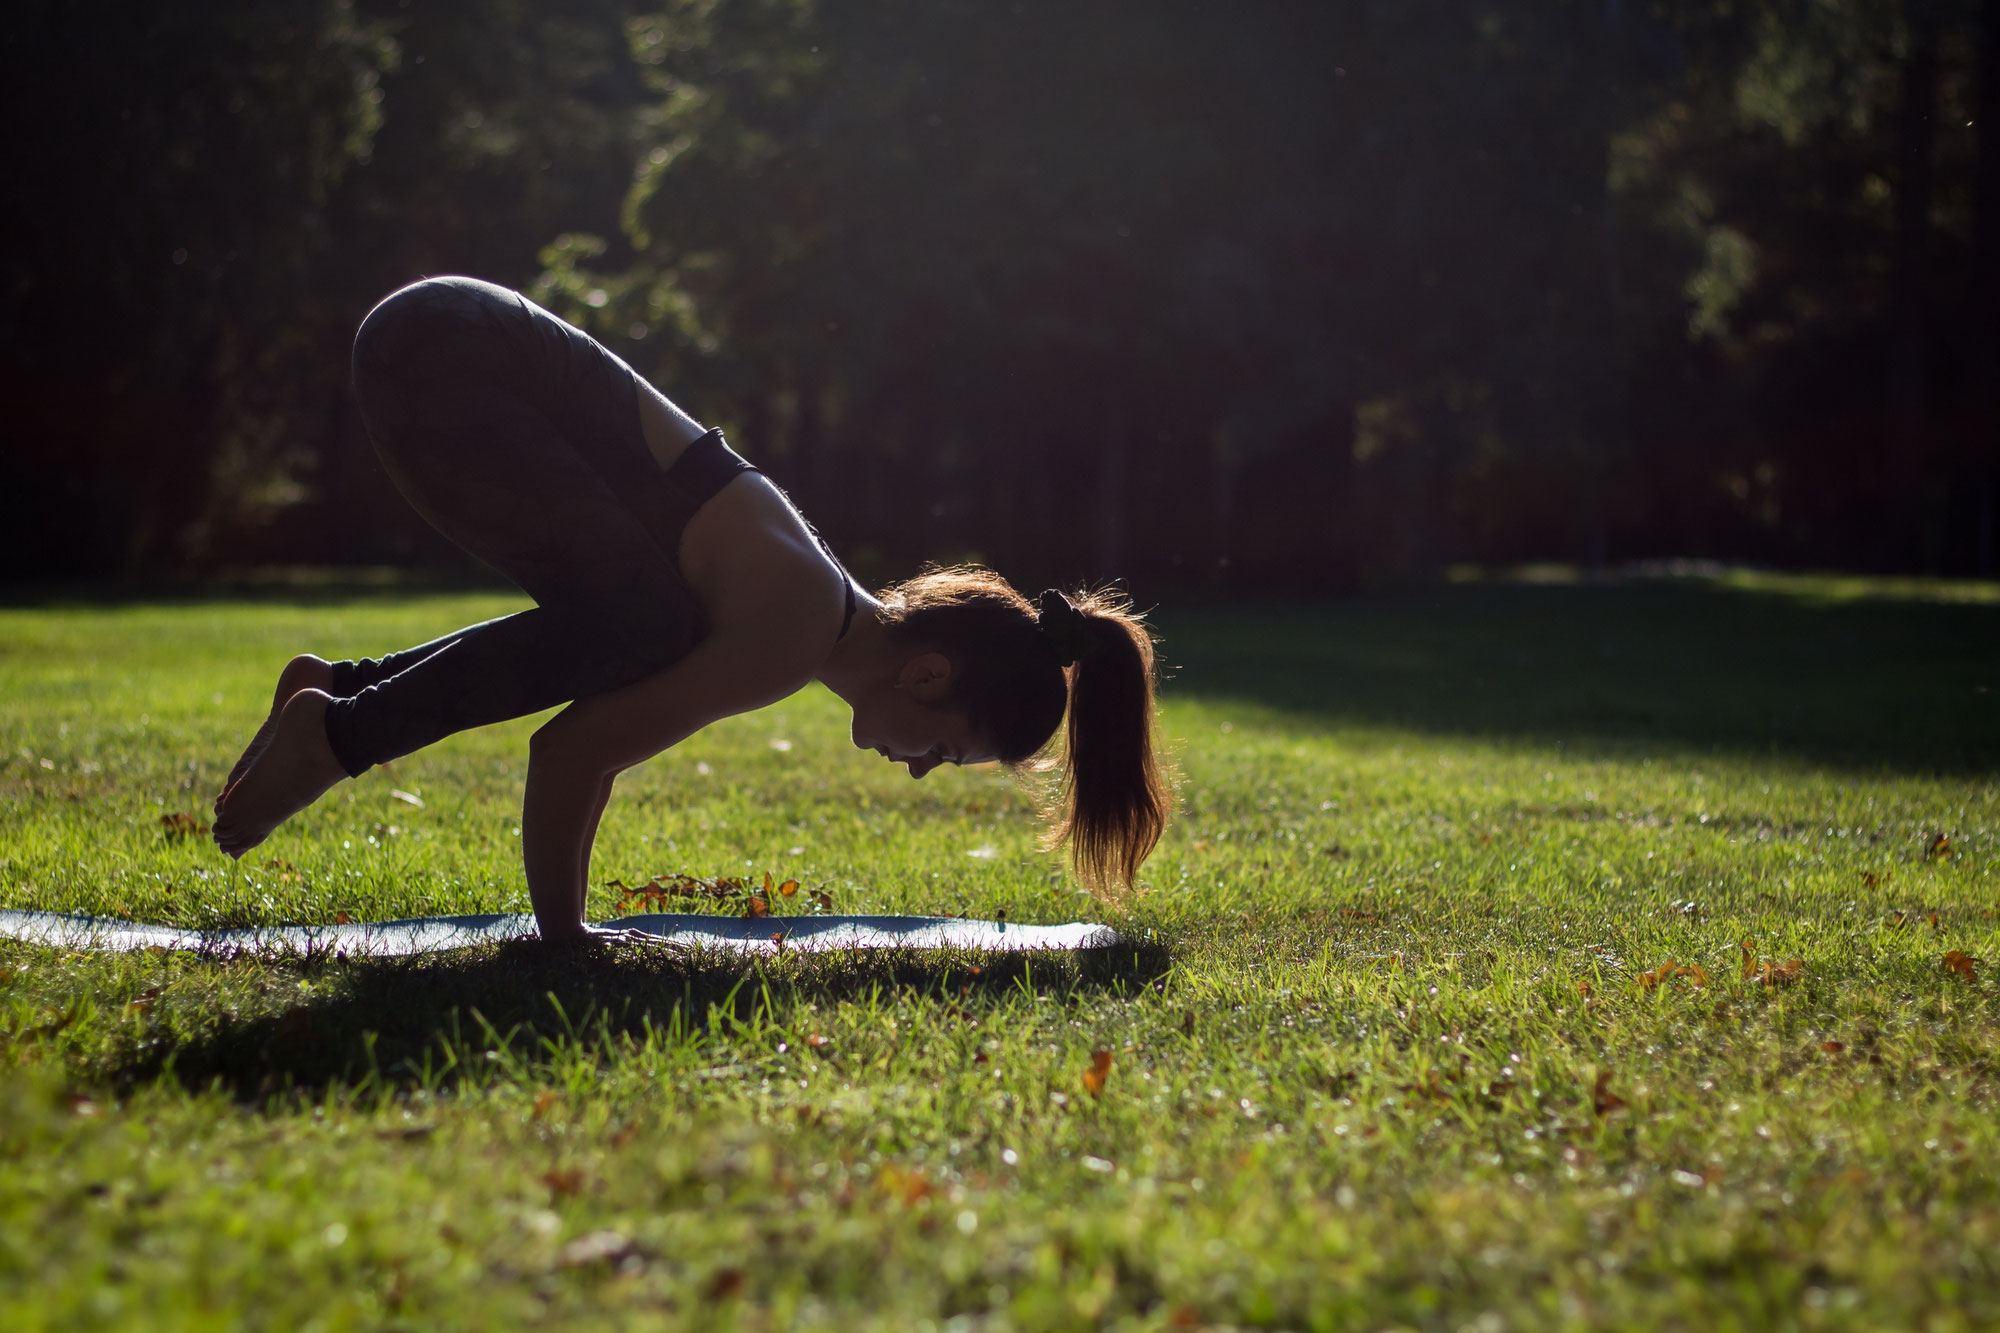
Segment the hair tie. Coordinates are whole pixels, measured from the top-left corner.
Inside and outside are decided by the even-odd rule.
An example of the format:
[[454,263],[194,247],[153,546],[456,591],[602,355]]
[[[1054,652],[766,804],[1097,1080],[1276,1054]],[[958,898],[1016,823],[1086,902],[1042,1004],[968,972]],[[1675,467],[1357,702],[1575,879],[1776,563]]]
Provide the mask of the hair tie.
[[1089,657],[1097,648],[1097,643],[1088,626],[1089,616],[1077,607],[1059,590],[1051,588],[1042,593],[1038,600],[1037,629],[1054,654],[1059,666],[1068,667]]

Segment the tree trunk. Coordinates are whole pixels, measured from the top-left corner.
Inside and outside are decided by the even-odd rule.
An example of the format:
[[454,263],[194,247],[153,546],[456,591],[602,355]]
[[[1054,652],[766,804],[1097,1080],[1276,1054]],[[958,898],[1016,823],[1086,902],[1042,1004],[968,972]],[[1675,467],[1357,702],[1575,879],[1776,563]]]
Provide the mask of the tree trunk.
[[1929,223],[1933,175],[1932,164],[1933,120],[1938,70],[1938,23],[1932,0],[1910,0],[1906,7],[1909,46],[1901,69],[1896,182],[1896,268],[1890,396],[1888,476],[1892,493],[1901,498],[1890,540],[1900,544],[1900,562],[1923,566],[1936,556],[1935,526],[1926,499],[1933,459],[1928,445],[1926,413]]
[[1973,324],[1970,384],[1968,388],[1975,535],[1973,566],[1981,578],[1996,573],[1996,487],[2000,487],[2000,0],[1982,0],[1975,118],[1978,140],[1975,188]]

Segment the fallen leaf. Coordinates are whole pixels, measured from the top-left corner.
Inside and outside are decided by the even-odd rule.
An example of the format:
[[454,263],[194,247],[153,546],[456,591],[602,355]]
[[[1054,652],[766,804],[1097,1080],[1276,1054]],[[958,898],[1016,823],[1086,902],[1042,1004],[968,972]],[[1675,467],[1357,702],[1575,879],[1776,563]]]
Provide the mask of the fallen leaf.
[[559,1094],[552,1089],[542,1089],[534,1099],[532,1109],[533,1118],[541,1118],[554,1108],[560,1099]]
[[577,1168],[553,1168],[541,1174],[539,1178],[544,1185],[548,1187],[554,1197],[565,1198],[573,1196],[581,1190],[585,1182],[584,1172]]
[[210,825],[198,821],[193,815],[183,812],[174,812],[161,816],[159,821],[164,838],[175,841],[206,835],[210,832]]
[[340,911],[336,913],[334,923],[337,925],[348,925],[355,924],[356,920],[351,914],[345,911]]
[[823,911],[831,911],[833,907],[833,900],[831,895],[824,891],[814,890],[811,896],[816,910]]
[[1601,1117],[1625,1109],[1628,1104],[1623,1098],[1611,1091],[1609,1086],[1612,1076],[1611,1070],[1599,1070],[1593,1090],[1593,1106],[1596,1114]]
[[1107,1048],[1099,1048],[1092,1053],[1092,1067],[1084,1072],[1082,1079],[1085,1089],[1094,1097],[1101,1096],[1106,1085],[1114,1062],[1114,1052]]
[[317,1036],[314,1012],[309,1005],[298,1004],[291,1007],[278,1017],[273,1034],[274,1039],[283,1043],[297,1045],[313,1042]]
[[878,1188],[884,1193],[899,1200],[906,1207],[912,1207],[933,1195],[936,1190],[931,1180],[921,1171],[902,1168],[892,1163],[882,1167],[878,1177]]
[[158,997],[162,992],[162,987],[158,984],[145,989],[125,1006],[128,1010],[139,1010],[149,1007]]
[[1650,990],[1669,981],[1677,975],[1690,977],[1697,986],[1705,986],[1707,978],[1705,971],[1696,966],[1682,966],[1669,959],[1656,969],[1641,974],[1639,978],[1641,989]]
[[1749,980],[1755,973],[1755,952],[1753,947],[1750,943],[1742,942],[1738,946],[1742,954],[1740,980]]
[[1587,1000],[1593,996],[1593,991],[1589,981],[1578,981],[1579,992],[1582,997]]
[[717,1270],[704,1289],[705,1296],[712,1301],[724,1300],[734,1296],[740,1292],[746,1283],[746,1277],[744,1271],[738,1268],[728,1267]]
[[1760,984],[1773,986],[1790,984],[1799,980],[1803,973],[1803,959],[1794,959],[1780,965],[1767,960],[1761,965]]
[[1926,853],[1926,859],[1936,861],[1947,859],[1952,853],[1950,838],[1945,834],[1939,831],[1929,843]]
[[814,1033],[807,1036],[806,1043],[809,1048],[815,1051],[825,1051],[830,1049],[834,1044],[831,1038],[819,1033]]
[[769,916],[770,912],[768,900],[759,894],[753,894],[748,900],[743,916],[747,919],[761,919]]
[[1968,983],[1976,982],[1977,959],[1958,950],[1953,950],[1946,953],[1944,959],[1944,966]]
[[1938,926],[1938,914],[1934,909],[1928,913],[1928,924],[1935,930]]
[[1861,871],[1861,876],[1866,886],[1870,888],[1879,887],[1882,881],[1882,876],[1874,872],[1868,871]]
[[778,893],[787,898],[793,897],[800,891],[800,882],[796,879],[788,879],[777,886]]
[[1828,1040],[1821,1043],[1821,1049],[1825,1052],[1831,1054],[1838,1054],[1845,1050],[1845,1044],[1836,1040]]

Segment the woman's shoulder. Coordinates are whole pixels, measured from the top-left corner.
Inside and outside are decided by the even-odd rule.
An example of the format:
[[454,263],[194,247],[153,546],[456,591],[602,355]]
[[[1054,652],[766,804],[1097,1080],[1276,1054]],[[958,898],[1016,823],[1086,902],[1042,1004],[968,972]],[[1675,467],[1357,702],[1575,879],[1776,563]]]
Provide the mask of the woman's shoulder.
[[737,477],[695,515],[683,540],[683,572],[710,616],[711,633],[764,642],[773,653],[807,659],[814,670],[844,629],[850,580],[787,496],[759,472]]

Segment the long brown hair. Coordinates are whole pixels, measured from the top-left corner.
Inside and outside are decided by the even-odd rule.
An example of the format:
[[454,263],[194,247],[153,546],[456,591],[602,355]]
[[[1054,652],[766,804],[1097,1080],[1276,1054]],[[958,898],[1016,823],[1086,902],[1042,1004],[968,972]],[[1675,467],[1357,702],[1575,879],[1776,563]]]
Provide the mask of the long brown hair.
[[[1112,587],[1043,594],[1040,605],[1030,602],[995,572],[974,564],[926,569],[878,594],[897,643],[941,652],[953,662],[952,690],[940,706],[964,712],[996,745],[1001,761],[1014,770],[1062,769],[1048,845],[1068,845],[1077,878],[1094,890],[1130,886],[1164,830],[1172,795],[1154,747],[1155,663],[1152,638],[1125,595]],[[1060,727],[1064,737],[1058,755],[1045,753]]]

